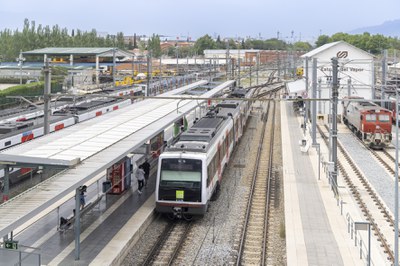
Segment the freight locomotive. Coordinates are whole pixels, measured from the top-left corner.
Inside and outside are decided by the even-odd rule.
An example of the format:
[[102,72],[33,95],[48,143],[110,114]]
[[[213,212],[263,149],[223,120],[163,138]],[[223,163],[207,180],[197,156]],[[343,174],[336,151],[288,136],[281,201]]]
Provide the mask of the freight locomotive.
[[[186,131],[182,133],[171,146],[167,148],[159,157],[156,187],[156,212],[167,214],[171,218],[183,218],[188,220],[206,213],[210,199],[219,189],[223,171],[229,161],[232,151],[242,135],[250,110],[250,101],[227,99],[218,104]],[[241,90],[241,92],[235,91],[235,96],[249,97],[252,92]]]
[[343,121],[354,133],[362,142],[374,149],[382,149],[388,146],[391,142],[392,136],[391,132],[392,126],[392,112],[385,108],[379,106],[373,102],[369,102],[358,97],[350,97],[347,101],[343,101]]

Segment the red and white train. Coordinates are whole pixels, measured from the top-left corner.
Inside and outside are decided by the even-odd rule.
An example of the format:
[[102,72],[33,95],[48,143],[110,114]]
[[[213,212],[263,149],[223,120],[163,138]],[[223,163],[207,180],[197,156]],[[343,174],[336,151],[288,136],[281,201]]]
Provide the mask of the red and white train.
[[[215,110],[209,112],[205,116],[198,120],[186,131],[180,134],[174,143],[161,154],[159,158],[156,185],[156,210],[157,212],[166,214],[172,218],[183,218],[189,220],[195,215],[204,215],[207,210],[209,202],[220,186],[223,171],[229,161],[234,148],[241,137],[250,112],[250,101],[230,100],[228,99],[218,104]],[[249,97],[251,92],[246,93],[242,93],[243,97]]]
[[[43,104],[38,104],[38,107],[36,108],[32,106],[29,107],[25,110],[21,109],[18,113],[13,108],[10,115],[3,114],[0,120],[0,125],[6,123],[18,122],[36,119],[37,118],[43,117],[44,113],[43,108]],[[56,112],[72,106],[78,105],[89,101],[89,99],[84,96],[62,96],[51,102],[51,114]],[[126,89],[113,89],[103,90],[102,93],[108,96],[135,96],[144,95],[142,87],[133,87]],[[97,99],[93,98],[90,100],[93,101]],[[101,98],[101,96],[98,97]]]
[[372,148],[378,149],[382,149],[390,145],[392,138],[392,112],[385,108],[381,107],[374,103],[365,100],[359,97],[351,97],[344,101],[343,102],[343,121],[354,133],[361,141]]

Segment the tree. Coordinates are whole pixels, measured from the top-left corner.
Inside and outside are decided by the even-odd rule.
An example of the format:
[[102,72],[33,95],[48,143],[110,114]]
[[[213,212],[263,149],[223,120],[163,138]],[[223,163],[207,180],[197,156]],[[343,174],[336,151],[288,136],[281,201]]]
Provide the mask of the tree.
[[152,34],[154,35],[148,40],[148,44],[147,49],[149,51],[151,51],[153,57],[160,57],[161,55],[161,51],[160,40],[159,35]]
[[329,36],[325,35],[320,35],[315,44],[317,48],[318,47],[319,47],[330,42],[330,40]]
[[310,51],[312,47],[310,43],[306,42],[297,42],[293,44],[293,49],[297,51]]
[[207,34],[198,39],[195,43],[194,48],[197,54],[202,55],[204,55],[204,50],[209,49],[214,49],[216,48],[216,44],[214,40]]

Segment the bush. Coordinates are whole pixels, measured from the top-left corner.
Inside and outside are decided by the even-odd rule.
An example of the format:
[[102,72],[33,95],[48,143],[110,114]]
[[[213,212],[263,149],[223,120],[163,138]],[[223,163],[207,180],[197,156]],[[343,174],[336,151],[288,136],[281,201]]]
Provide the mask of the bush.
[[[38,97],[44,95],[44,81],[37,82],[28,84],[26,84],[13,86],[1,91],[0,92],[0,109],[4,109],[10,107],[19,103],[19,99],[10,99],[5,97],[10,96],[15,96],[34,97]],[[62,91],[62,84],[56,81],[52,81],[51,88],[51,93],[56,93]]]

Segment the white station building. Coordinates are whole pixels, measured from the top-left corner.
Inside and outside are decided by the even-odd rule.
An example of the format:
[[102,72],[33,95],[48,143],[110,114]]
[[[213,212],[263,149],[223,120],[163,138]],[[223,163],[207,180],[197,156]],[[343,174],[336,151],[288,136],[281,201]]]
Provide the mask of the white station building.
[[[303,78],[304,88],[299,90],[298,80],[295,87],[288,84],[289,95],[295,93],[304,97],[312,98],[313,64],[314,57],[317,62],[317,98],[327,99],[331,98],[332,80],[332,63],[331,59],[334,57],[338,58],[338,63],[339,101],[345,97],[352,96],[362,97],[366,99],[374,99],[374,56],[358,48],[343,41],[328,43],[301,56],[303,60],[304,73]],[[317,105],[317,113],[322,114],[329,114],[329,101],[320,101]],[[342,105],[338,104],[338,114],[342,114]],[[306,86],[307,75],[308,77],[308,90]],[[308,59],[308,68],[305,66]],[[294,89],[291,92],[291,87]]]

